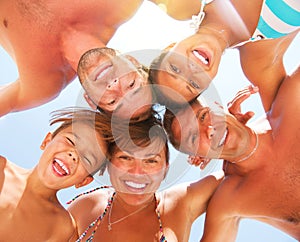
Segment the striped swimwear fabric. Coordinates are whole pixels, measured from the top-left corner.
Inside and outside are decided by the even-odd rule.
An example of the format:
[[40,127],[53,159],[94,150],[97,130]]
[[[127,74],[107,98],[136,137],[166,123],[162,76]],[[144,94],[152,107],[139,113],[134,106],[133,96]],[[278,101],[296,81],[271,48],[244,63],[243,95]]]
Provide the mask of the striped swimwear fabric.
[[262,9],[261,14],[258,25],[253,37],[262,36],[265,38],[278,38],[286,35],[294,31],[299,28],[300,24],[300,0],[265,0],[265,2]]

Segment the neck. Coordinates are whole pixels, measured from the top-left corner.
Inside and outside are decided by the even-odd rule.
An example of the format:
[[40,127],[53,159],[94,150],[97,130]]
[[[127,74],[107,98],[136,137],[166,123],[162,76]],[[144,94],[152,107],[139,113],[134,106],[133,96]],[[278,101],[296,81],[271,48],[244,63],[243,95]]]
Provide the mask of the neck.
[[[250,151],[247,152],[242,156],[238,159],[236,160],[232,160],[231,163],[239,163],[244,161],[247,160],[253,156],[257,149],[259,144],[258,134],[253,130],[252,131],[255,137],[255,142]],[[251,135],[252,137],[254,136],[252,135]]]
[[41,180],[40,174],[39,176],[37,168],[36,166],[28,176],[25,189],[27,193],[32,194],[30,195],[34,197],[34,199],[40,199],[50,201],[58,201],[57,198],[56,193],[57,195],[58,190],[52,189],[46,186],[46,185],[43,178]]
[[88,33],[80,31],[78,31],[74,29],[69,29],[71,30],[65,31],[65,32],[62,36],[63,55],[64,57],[75,71],[77,71],[77,67],[80,59],[83,54],[87,51],[94,48],[98,48],[105,47],[105,45],[100,39],[88,34]]
[[248,40],[252,36],[248,30],[247,26],[245,25],[243,20],[238,13],[235,8],[230,1],[219,0],[215,0],[212,3],[207,5],[204,10],[206,14],[202,24],[199,26],[206,26],[214,29],[218,31],[223,31],[223,37],[228,46],[233,46],[241,42]]
[[149,194],[149,196],[145,197],[145,194],[141,195],[137,195],[125,194],[118,192],[117,191],[114,201],[114,203],[118,205],[116,206],[122,207],[125,211],[130,212],[146,205],[152,203],[155,197],[155,194]]

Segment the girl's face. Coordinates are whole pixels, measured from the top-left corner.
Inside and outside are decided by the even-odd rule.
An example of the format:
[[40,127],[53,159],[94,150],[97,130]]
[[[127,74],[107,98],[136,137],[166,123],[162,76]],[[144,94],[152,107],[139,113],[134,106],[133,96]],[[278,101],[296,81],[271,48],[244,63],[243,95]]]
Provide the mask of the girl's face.
[[46,185],[54,189],[60,189],[75,185],[81,184],[89,174],[98,169],[104,161],[104,154],[106,147],[100,135],[90,126],[84,123],[78,122],[64,129],[53,138],[51,133],[49,133],[44,140],[41,147],[44,151],[40,159],[40,161],[37,167],[39,175]]
[[111,183],[120,196],[129,204],[137,204],[142,203],[148,199],[148,197],[153,195],[159,187],[166,174],[168,167],[166,159],[166,149],[160,140],[156,140],[146,147],[141,147],[130,150],[121,150],[115,146],[108,169],[110,176]]

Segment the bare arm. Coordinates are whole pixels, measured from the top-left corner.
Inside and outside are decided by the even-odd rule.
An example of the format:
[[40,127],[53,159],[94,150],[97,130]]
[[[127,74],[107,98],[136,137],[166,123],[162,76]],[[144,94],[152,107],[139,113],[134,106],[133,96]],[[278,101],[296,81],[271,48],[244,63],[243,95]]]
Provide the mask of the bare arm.
[[189,214],[191,221],[193,221],[198,217],[205,212],[209,201],[211,197],[214,193],[216,190],[218,186],[222,181],[224,177],[224,172],[222,170],[218,171],[211,174],[196,182],[190,184],[186,189],[186,193],[184,197],[183,196],[183,201],[186,207],[188,208]]
[[292,41],[296,35],[296,32],[289,35],[279,39],[266,40],[262,40],[255,42],[246,44],[239,49],[240,53],[240,57],[242,68],[246,76],[252,84],[259,87],[259,91],[265,111],[269,111],[272,104],[279,88],[283,80],[286,76],[286,72],[283,63],[283,58],[284,54]]
[[238,198],[236,197],[238,194],[231,191],[232,186],[226,182],[226,178],[225,181],[220,185],[210,201],[206,213],[204,232],[201,241],[202,242],[220,241],[225,242],[234,242],[237,235],[240,218],[237,214],[238,214],[234,209],[239,206],[235,203]]
[[184,1],[180,0],[167,0],[169,1],[163,0],[151,0],[151,1],[160,6],[165,10],[168,15],[175,19],[180,20],[184,20],[191,19],[193,15],[197,15],[199,12],[201,5],[201,1],[197,0],[188,0]]
[[34,82],[22,83],[23,82],[19,79],[14,82],[4,86],[0,86],[0,117],[5,115],[11,112],[15,112],[24,110],[39,106],[48,102],[55,98],[59,94],[61,90],[61,85],[57,86],[52,82],[47,83],[44,77],[44,80],[39,82],[38,81]]

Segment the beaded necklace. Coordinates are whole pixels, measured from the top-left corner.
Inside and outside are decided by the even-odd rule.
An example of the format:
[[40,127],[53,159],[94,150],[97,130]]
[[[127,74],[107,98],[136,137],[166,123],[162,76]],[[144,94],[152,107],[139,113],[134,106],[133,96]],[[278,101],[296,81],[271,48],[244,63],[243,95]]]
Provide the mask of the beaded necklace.
[[[81,242],[91,228],[94,227],[94,229],[91,235],[87,238],[86,242],[90,242],[93,241],[94,236],[102,220],[107,213],[111,208],[116,192],[114,191],[112,195],[109,199],[107,205],[102,214],[99,215],[85,230],[79,237],[76,241],[77,242]],[[159,242],[167,242],[166,238],[163,232],[163,228],[161,218],[160,212],[158,208],[158,202],[155,195],[154,194],[155,204],[155,212],[156,212],[159,224],[159,232],[160,236],[159,238]],[[103,186],[96,188],[86,192],[79,194],[70,201],[66,203],[69,204],[73,202],[74,200],[83,195],[88,194],[100,189],[107,188],[113,188],[110,186]]]

